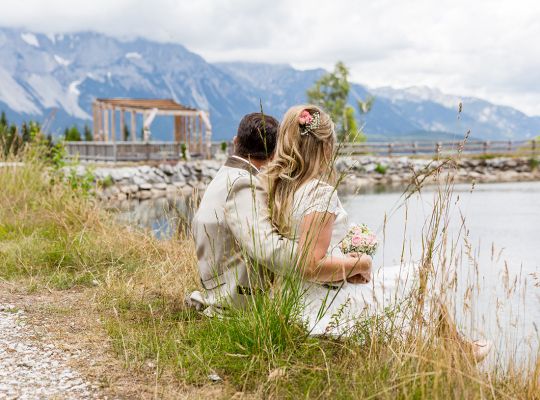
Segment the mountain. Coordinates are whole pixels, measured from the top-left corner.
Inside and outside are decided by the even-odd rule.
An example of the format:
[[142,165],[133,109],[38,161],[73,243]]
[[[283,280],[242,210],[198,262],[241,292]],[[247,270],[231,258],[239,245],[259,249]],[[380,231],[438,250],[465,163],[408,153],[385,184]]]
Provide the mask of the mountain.
[[[58,109],[52,124],[52,131],[58,135],[66,125],[91,123],[91,102],[97,97],[171,98],[183,104],[209,110],[213,126],[214,140],[229,139],[234,135],[238,122],[243,115],[260,109],[261,103],[265,112],[280,118],[290,105],[306,102],[305,92],[325,71],[321,69],[297,70],[288,65],[238,62],[230,63],[209,63],[180,44],[159,43],[141,39],[125,41],[93,32],[53,35],[37,34],[15,29],[0,29],[0,110],[5,110],[10,120],[16,122],[31,119],[42,121],[49,117],[53,109]],[[374,108],[365,118],[365,129],[371,140],[406,139],[440,139],[461,137],[468,129],[472,129],[472,137],[491,139],[515,139],[536,136],[540,131],[540,117],[530,117],[511,107],[499,106],[477,98],[462,98],[446,95],[435,89],[416,87],[404,89],[382,88],[370,89],[355,83],[351,87],[350,104],[371,94],[375,96]],[[172,118],[158,117],[152,126],[154,139],[171,140]],[[459,101],[463,102],[463,110],[458,121],[457,108]]]

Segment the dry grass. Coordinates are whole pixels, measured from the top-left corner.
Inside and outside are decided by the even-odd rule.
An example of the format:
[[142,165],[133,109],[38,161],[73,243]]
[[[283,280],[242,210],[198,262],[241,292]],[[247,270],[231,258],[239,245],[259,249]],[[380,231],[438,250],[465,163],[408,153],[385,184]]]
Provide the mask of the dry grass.
[[[215,372],[225,380],[211,396],[255,398],[435,399],[458,398],[476,399],[493,398],[537,398],[540,391],[540,363],[526,370],[514,371],[496,368],[479,369],[451,337],[439,337],[429,330],[425,334],[401,335],[376,318],[366,319],[351,338],[340,340],[308,337],[299,324],[284,324],[281,305],[266,297],[260,297],[252,310],[235,312],[225,319],[209,319],[184,309],[182,300],[185,293],[197,286],[193,243],[188,239],[156,240],[146,233],[120,226],[89,197],[51,178],[47,165],[38,157],[26,154],[23,167],[0,168],[0,278],[21,283],[33,291],[86,287],[98,297],[98,309],[118,356],[130,371],[146,371],[150,367],[156,374],[156,382],[201,386],[209,385],[208,375]],[[445,207],[450,194],[443,190],[431,221],[426,224],[422,281],[424,290],[430,290],[430,276],[443,259],[438,246],[448,216]]]

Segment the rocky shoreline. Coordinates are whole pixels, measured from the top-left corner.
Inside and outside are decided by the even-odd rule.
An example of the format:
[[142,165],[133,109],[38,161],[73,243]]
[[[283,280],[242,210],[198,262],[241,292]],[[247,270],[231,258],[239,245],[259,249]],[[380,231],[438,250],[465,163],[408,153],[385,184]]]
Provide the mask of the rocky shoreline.
[[[340,186],[349,191],[361,190],[367,187],[381,185],[397,185],[409,183],[415,175],[425,176],[427,171],[437,168],[453,172],[457,182],[504,182],[540,180],[540,168],[536,159],[520,158],[466,158],[456,161],[452,166],[443,160],[439,161],[401,157],[397,158],[369,157],[350,157],[337,159],[336,164],[337,171],[345,175]],[[97,194],[100,199],[108,201],[119,201],[131,199],[145,200],[153,198],[187,196],[203,191],[216,174],[224,162],[215,160],[179,162],[175,165],[163,164],[156,166],[102,167],[93,168],[87,165],[78,165],[74,171],[77,176],[93,176],[94,183],[98,189]]]

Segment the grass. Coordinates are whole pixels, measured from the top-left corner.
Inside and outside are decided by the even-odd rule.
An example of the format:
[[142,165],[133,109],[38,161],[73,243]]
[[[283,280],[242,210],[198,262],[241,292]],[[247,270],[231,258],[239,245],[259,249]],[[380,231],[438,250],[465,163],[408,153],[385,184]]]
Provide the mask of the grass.
[[[275,297],[257,296],[248,309],[228,313],[222,318],[210,318],[184,308],[182,300],[187,291],[198,287],[193,242],[184,236],[158,242],[146,233],[121,226],[90,197],[73,185],[51,178],[51,169],[39,155],[26,152],[22,157],[25,166],[0,169],[0,277],[34,290],[92,287],[95,292],[106,329],[120,358],[124,360],[127,368],[136,371],[149,364],[154,366],[158,380],[198,386],[207,385],[211,374],[216,374],[224,381],[222,397],[229,397],[238,391],[255,398],[429,399],[540,398],[540,365],[537,361],[529,369],[478,368],[450,337],[435,335],[433,330],[402,335],[398,325],[393,328],[382,322],[391,315],[362,319],[350,338],[340,339],[310,337],[296,317],[298,297],[293,284],[283,287]],[[439,191],[432,216],[426,223],[421,286],[425,292],[430,290],[430,275],[442,256],[439,249],[449,215],[446,206],[451,196],[451,184]]]

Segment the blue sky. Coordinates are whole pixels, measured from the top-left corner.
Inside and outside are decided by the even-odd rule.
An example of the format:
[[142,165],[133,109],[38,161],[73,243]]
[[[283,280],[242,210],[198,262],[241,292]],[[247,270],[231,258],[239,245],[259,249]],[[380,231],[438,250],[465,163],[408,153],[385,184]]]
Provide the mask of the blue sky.
[[540,2],[524,0],[428,1],[420,0],[398,1],[333,0],[317,1],[199,0],[195,1],[173,0],[3,0],[1,4],[0,26],[19,27],[38,32],[55,33],[84,30],[94,30],[122,38],[139,36],[155,40],[180,43],[211,61],[241,60],[291,64],[297,68],[331,67],[336,60],[343,60],[350,66],[353,80],[373,87],[384,86],[402,87],[421,85],[435,87],[452,94],[479,96],[499,104],[509,104],[529,114],[540,115],[540,48],[537,44],[540,33]]

